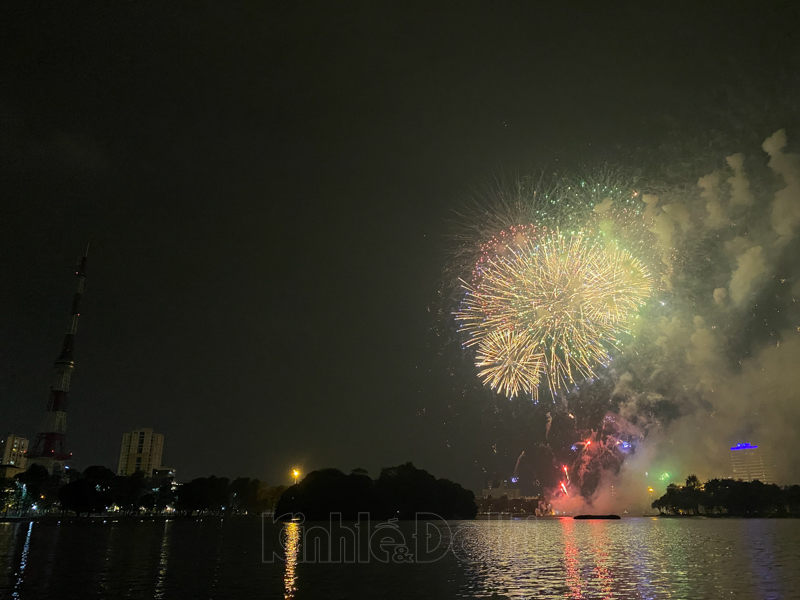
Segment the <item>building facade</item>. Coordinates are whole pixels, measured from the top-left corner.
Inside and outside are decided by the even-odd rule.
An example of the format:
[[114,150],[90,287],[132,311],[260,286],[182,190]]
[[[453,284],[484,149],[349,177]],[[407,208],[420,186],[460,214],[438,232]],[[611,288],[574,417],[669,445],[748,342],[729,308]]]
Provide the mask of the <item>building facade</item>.
[[[503,480],[498,483],[500,484],[492,487],[496,482],[488,482],[488,487],[482,490],[482,497],[485,499],[489,498],[498,499],[505,495],[510,500],[522,498],[521,490],[517,487],[510,487],[508,480]],[[511,483],[517,483],[516,478],[512,478]]]
[[26,453],[28,449],[29,441],[28,439],[12,434],[10,434],[2,440],[0,450],[2,453],[2,465],[6,465],[18,468],[24,470],[27,468],[27,462]]
[[732,471],[732,479],[736,480],[751,481],[757,480],[763,483],[775,483],[775,471],[765,452],[757,446],[746,443],[740,443],[730,448]]
[[161,466],[163,447],[163,434],[154,433],[150,428],[142,428],[129,433],[123,434],[117,475],[128,476],[140,471],[144,472],[147,478],[153,477],[153,471]]

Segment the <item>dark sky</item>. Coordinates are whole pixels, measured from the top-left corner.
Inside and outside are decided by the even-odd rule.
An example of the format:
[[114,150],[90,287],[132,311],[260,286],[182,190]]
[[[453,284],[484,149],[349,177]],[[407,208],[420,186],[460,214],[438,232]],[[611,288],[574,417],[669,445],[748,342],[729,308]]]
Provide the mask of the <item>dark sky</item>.
[[74,285],[72,266],[90,237],[92,242],[68,419],[68,443],[77,469],[100,462],[115,468],[121,433],[146,426],[165,434],[164,462],[178,469],[181,479],[204,475],[253,476],[281,483],[291,466],[376,469],[408,460],[435,473],[476,485],[476,471],[432,415],[449,383],[430,343],[452,211],[496,173],[539,164],[560,165],[657,153],[677,139],[702,146],[708,124],[756,144],[787,122],[757,103],[776,102],[798,52],[797,7],[706,3],[605,5],[594,3],[367,2],[363,3],[64,3],[6,2],[0,15],[0,237],[3,270],[0,291],[0,429],[33,437],[39,427]]

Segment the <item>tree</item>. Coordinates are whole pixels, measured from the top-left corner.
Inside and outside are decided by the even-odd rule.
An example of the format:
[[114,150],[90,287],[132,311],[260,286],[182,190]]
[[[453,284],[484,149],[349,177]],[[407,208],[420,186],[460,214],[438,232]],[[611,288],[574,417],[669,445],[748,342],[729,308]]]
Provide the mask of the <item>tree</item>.
[[792,514],[792,492],[790,487],[782,489],[773,484],[765,484],[759,481],[746,482],[741,480],[735,481],[731,479],[712,479],[701,486],[696,477],[690,476],[685,487],[670,485],[665,495],[653,502],[652,506],[663,512],[671,514],[697,514],[699,505],[705,506],[711,513],[750,517]]
[[259,502],[259,489],[260,483],[258,479],[242,478],[238,478],[230,484],[230,503],[232,511],[239,511],[257,515],[260,511]]
[[416,468],[410,463],[383,469],[378,479],[374,481],[367,475],[356,470],[347,475],[336,469],[323,469],[309,473],[300,483],[290,487],[283,493],[275,509],[276,514],[283,515],[302,513],[307,520],[329,520],[331,513],[340,513],[343,519],[356,519],[359,513],[367,512],[374,518],[390,518],[413,519],[417,513],[432,513],[446,519],[459,518],[473,518],[477,513],[477,506],[472,492],[451,481],[436,478],[428,472]]
[[156,507],[157,499],[155,494],[151,493],[146,493],[141,496],[139,500],[140,507],[145,509],[149,511],[153,511]]
[[259,511],[275,511],[277,505],[282,495],[286,490],[288,486],[268,486],[261,481],[259,488],[258,496],[259,502]]
[[44,492],[50,479],[50,475],[45,467],[38,464],[33,464],[24,472],[16,475],[15,479],[21,487],[19,501],[19,505],[23,510],[27,510],[34,504],[38,503],[42,498]]
[[110,494],[106,491],[102,491],[98,490],[98,486],[86,479],[82,479],[67,484],[59,490],[58,495],[61,505],[64,509],[73,511],[79,516],[84,513],[88,515],[105,511],[111,501]]
[[122,511],[138,512],[140,505],[140,499],[148,490],[145,480],[145,476],[144,472],[140,471],[128,476],[116,476],[111,480],[110,487],[111,499]]
[[163,511],[169,507],[174,508],[177,501],[177,494],[173,487],[172,479],[165,481],[159,486],[158,491],[155,496],[155,508],[160,511]]
[[426,512],[435,514],[446,519],[472,519],[477,513],[477,506],[472,492],[453,482],[443,479],[438,480],[425,470],[419,469],[409,462],[399,466],[383,469],[375,485],[380,504],[387,509],[387,517],[414,518],[416,513]]
[[275,508],[276,514],[281,515],[301,513],[309,520],[328,520],[332,513],[341,513],[344,519],[356,519],[359,512],[371,512],[375,505],[371,478],[356,474],[346,475],[338,469],[327,468],[311,472],[299,483],[289,487],[282,495]]
[[14,479],[0,479],[0,502],[2,502],[2,507],[4,511],[7,511],[13,503],[16,490],[16,485]]
[[86,467],[82,475],[83,479],[101,488],[101,490],[109,490],[115,477],[115,475],[113,471],[101,465]]
[[220,511],[229,505],[230,488],[229,479],[212,476],[208,478],[199,478],[182,485],[178,490],[177,504],[179,509],[187,512]]
[[784,488],[782,496],[787,512],[792,515],[800,515],[800,485],[793,485],[788,487]]
[[730,503],[731,485],[734,482],[730,479],[714,479],[707,481],[704,487],[705,493],[706,505],[709,510],[714,513],[724,514],[728,512]]

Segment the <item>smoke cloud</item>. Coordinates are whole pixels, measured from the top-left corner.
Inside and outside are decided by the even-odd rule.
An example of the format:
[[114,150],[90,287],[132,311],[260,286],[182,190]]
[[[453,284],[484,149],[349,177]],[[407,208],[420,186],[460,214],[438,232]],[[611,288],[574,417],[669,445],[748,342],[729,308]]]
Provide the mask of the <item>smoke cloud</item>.
[[734,171],[734,175],[727,180],[731,187],[731,193],[730,202],[732,206],[749,206],[753,204],[754,199],[749,189],[750,183],[744,172],[744,154],[735,154],[726,158],[726,161],[730,168]]
[[755,246],[748,249],[737,258],[737,262],[738,266],[732,275],[730,283],[730,295],[734,305],[741,306],[747,299],[751,297],[756,289],[759,282],[763,281],[767,268],[765,255],[761,246]]
[[772,208],[772,225],[775,231],[784,238],[793,235],[794,230],[800,222],[800,157],[796,154],[787,154],[783,152],[787,144],[787,138],[784,130],[779,130],[765,141],[762,147],[770,157],[769,166],[784,182],[785,186],[776,193]]
[[719,187],[720,183],[720,176],[718,172],[715,172],[702,177],[698,181],[698,185],[701,189],[700,197],[706,200],[706,208],[708,215],[705,221],[707,228],[716,229],[730,225],[730,221],[725,214],[722,204]]
[[[611,374],[615,379],[613,396],[620,400],[615,416],[637,426],[622,438],[634,440],[635,449],[620,465],[602,471],[599,483],[588,499],[575,494],[559,497],[554,506],[562,510],[596,512],[645,511],[670,483],[681,483],[691,473],[703,479],[732,476],[730,447],[742,441],[757,445],[781,484],[800,483],[800,451],[794,442],[800,425],[800,246],[793,242],[800,224],[800,156],[786,152],[788,138],[782,129],[764,140],[761,161],[752,160],[752,169],[759,173],[757,186],[746,174],[744,154],[728,155],[724,168],[697,178],[696,197],[689,195],[660,206],[658,198],[645,196],[644,217],[658,241],[660,255],[669,272],[669,284],[661,287],[671,302],[659,302],[652,315],[644,315],[636,352],[631,352]],[[672,406],[672,413],[656,408],[663,405]]]
[[[652,324],[655,345],[661,352],[657,371],[670,373],[675,380],[665,395],[679,404],[680,416],[651,430],[632,459],[627,460],[616,480],[618,489],[624,489],[634,473],[638,492],[632,495],[641,499],[644,486],[643,472],[663,471],[682,478],[694,472],[702,478],[731,476],[730,446],[743,440],[763,447],[767,461],[774,461],[779,483],[800,483],[800,454],[792,443],[800,424],[800,309],[800,258],[786,245],[800,223],[800,156],[784,152],[789,140],[782,129],[763,142],[777,190],[766,185],[754,189],[744,170],[745,156],[739,153],[725,159],[733,174],[728,179],[728,210],[719,171],[698,178],[700,213],[713,242],[718,238],[731,262],[714,264],[707,276],[708,284],[723,277],[728,267],[728,287],[709,285],[708,304],[694,301],[691,333],[687,333],[685,304],[670,317],[662,317]],[[742,225],[731,223],[729,211],[741,211]],[[772,215],[768,223],[757,217],[765,212]],[[726,236],[717,232],[729,224]],[[694,286],[704,285],[703,280],[690,282]],[[684,205],[691,211],[691,198]],[[685,291],[675,286],[675,294]]]

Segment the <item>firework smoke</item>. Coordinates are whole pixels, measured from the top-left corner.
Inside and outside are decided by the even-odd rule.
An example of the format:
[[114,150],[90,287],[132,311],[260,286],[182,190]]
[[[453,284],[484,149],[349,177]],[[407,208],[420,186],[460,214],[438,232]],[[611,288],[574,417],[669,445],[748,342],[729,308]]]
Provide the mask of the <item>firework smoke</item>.
[[[454,311],[457,323],[468,338],[467,349],[483,363],[475,370],[485,382],[507,395],[514,390],[534,396],[535,379],[563,390],[570,377],[579,384],[541,410],[552,413],[552,431],[528,445],[530,465],[536,452],[540,457],[530,476],[541,477],[568,508],[589,502],[593,507],[646,506],[671,482],[681,482],[690,472],[704,478],[730,476],[729,446],[745,440],[773,453],[779,484],[800,482],[800,455],[792,441],[800,427],[800,245],[800,157],[787,151],[789,140],[782,130],[765,140],[761,157],[753,152],[720,157],[717,171],[694,174],[695,185],[671,189],[625,184],[624,178],[609,176],[613,190],[561,181],[534,194],[536,179],[519,186],[523,193],[506,192],[497,214],[463,229],[455,262],[464,282],[461,308]],[[510,308],[501,317],[526,325],[495,329],[513,333],[500,340],[488,341],[489,330],[500,323],[500,302],[511,297],[502,285],[536,258],[528,248],[546,243],[539,231],[546,226],[561,235],[568,253],[573,234],[594,241],[607,236],[650,271],[653,280],[652,299],[639,310],[646,293],[631,300],[630,311],[641,315],[624,345],[604,344],[604,354],[582,349],[591,360],[556,371],[547,363],[548,347],[534,346],[535,352],[520,341],[520,331],[529,331],[537,316],[530,310],[523,320]],[[513,384],[514,357],[520,357],[526,372]],[[545,478],[542,470],[547,463],[553,472]],[[569,494],[557,493],[563,482]],[[521,456],[516,470],[525,472]],[[522,238],[514,232],[525,224]]]

